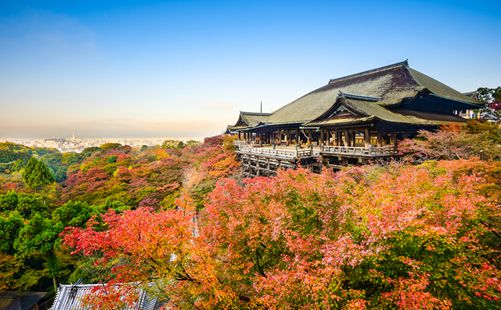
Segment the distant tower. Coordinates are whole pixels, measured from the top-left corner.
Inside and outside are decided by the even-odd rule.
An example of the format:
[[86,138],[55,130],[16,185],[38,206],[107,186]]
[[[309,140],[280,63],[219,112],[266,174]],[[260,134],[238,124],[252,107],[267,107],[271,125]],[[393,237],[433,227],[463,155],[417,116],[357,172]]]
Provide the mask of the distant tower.
[[72,140],[75,140],[75,133],[73,130],[72,136]]
[[260,113],[262,113],[262,100],[260,103]]

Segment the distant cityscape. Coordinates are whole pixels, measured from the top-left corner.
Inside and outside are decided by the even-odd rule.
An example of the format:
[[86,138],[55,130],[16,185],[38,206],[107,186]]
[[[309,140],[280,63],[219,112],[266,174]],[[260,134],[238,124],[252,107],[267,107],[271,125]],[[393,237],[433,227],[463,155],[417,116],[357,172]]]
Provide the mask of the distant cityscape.
[[74,133],[71,138],[61,138],[57,137],[47,138],[0,138],[0,142],[11,142],[32,147],[44,147],[57,149],[61,152],[80,152],[86,148],[99,146],[106,143],[118,143],[124,145],[128,145],[132,147],[142,147],[143,145],[150,146],[161,145],[166,140],[177,140],[181,141],[192,140],[197,140],[197,139],[154,137],[136,138],[127,138],[123,137],[117,138],[77,138]]

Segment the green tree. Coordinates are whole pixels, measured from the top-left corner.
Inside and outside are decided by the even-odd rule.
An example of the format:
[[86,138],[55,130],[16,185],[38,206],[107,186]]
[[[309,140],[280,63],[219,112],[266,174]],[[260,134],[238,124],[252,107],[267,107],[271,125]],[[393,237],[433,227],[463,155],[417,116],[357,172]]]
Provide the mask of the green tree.
[[14,242],[18,236],[20,230],[23,226],[24,219],[20,215],[19,213],[14,211],[15,212],[11,212],[6,216],[0,215],[0,252],[6,254],[11,255],[15,252],[13,246]]
[[90,218],[92,214],[92,209],[86,202],[76,201],[68,201],[60,207],[54,210],[52,214],[52,218],[53,222],[62,227],[73,226],[83,226]]
[[39,213],[44,216],[46,216],[48,211],[49,207],[47,203],[47,197],[38,194],[19,193],[18,200],[17,204],[16,209],[26,220],[32,218],[35,214]]
[[7,163],[21,159],[25,164],[32,156],[32,150],[28,147],[21,145],[9,142],[0,143],[0,163]]
[[24,261],[36,259],[41,259],[45,262],[43,270],[37,270],[31,273],[39,276],[39,281],[47,272],[52,279],[54,287],[54,290],[57,290],[57,277],[59,274],[59,266],[57,261],[57,257],[55,253],[55,247],[58,240],[58,235],[62,232],[63,228],[62,225],[56,225],[49,219],[37,213],[33,217],[19,232],[18,238],[14,241],[14,249],[18,252],[14,255]]
[[180,149],[184,148],[185,144],[183,141],[173,140],[165,140],[162,144],[162,148],[167,149]]
[[19,195],[14,191],[10,191],[5,194],[1,195],[0,196],[0,212],[9,211],[15,210],[16,209],[18,205]]
[[26,185],[30,188],[35,190],[39,190],[45,186],[50,184],[55,181],[50,171],[47,167],[43,162],[37,160],[36,158],[32,157],[28,162],[23,173],[23,179]]

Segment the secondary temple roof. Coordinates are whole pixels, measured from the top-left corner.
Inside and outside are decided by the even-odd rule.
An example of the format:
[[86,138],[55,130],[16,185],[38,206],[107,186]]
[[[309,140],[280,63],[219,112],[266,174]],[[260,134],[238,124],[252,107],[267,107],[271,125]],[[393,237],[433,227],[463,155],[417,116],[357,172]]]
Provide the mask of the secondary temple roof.
[[[98,288],[103,287],[103,284],[70,284],[68,285],[60,285],[56,294],[55,300],[51,310],[85,309],[83,299],[87,296],[95,294],[95,289]],[[136,289],[137,299],[133,305],[122,308],[126,310],[142,309],[147,310],[157,310],[163,307],[163,302],[160,302],[155,296],[140,288]],[[112,286],[106,288],[112,290],[119,287],[124,284],[117,284]]]

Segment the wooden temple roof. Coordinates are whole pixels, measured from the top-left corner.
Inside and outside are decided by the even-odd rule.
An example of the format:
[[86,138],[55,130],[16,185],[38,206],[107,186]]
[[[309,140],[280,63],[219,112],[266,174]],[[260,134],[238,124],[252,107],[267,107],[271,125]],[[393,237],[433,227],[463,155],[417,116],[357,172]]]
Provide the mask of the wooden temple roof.
[[[463,118],[457,116],[432,113],[400,109],[396,109],[390,110],[372,97],[365,98],[361,96],[349,94],[340,93],[334,105],[321,116],[315,120],[306,123],[306,126],[330,126],[351,123],[364,123],[376,120],[386,121],[384,122],[414,125],[439,125],[450,122],[464,122]],[[341,113],[337,113],[341,110],[347,112]]]
[[[448,102],[456,102],[474,109],[475,100],[424,74],[409,67],[408,62],[405,61],[331,80],[325,85],[311,92],[267,115],[259,115],[248,121],[249,116],[240,114],[239,120],[234,127],[243,126],[249,128],[257,126],[300,123],[306,126],[335,124],[341,122],[341,118],[327,119],[328,113],[338,104],[342,103],[351,111],[360,116],[350,118],[355,119],[371,117],[390,122],[432,125],[442,123],[447,120],[434,117],[423,118],[417,115],[398,113],[395,109],[404,102],[424,94],[434,95],[438,98],[442,98]],[[344,121],[349,121],[349,117]]]
[[271,114],[272,113],[250,112],[245,112],[241,111],[239,117],[239,118],[236,124],[231,126],[228,126],[228,130],[237,130],[246,128],[250,127],[254,127],[262,123],[267,123],[268,119]]

